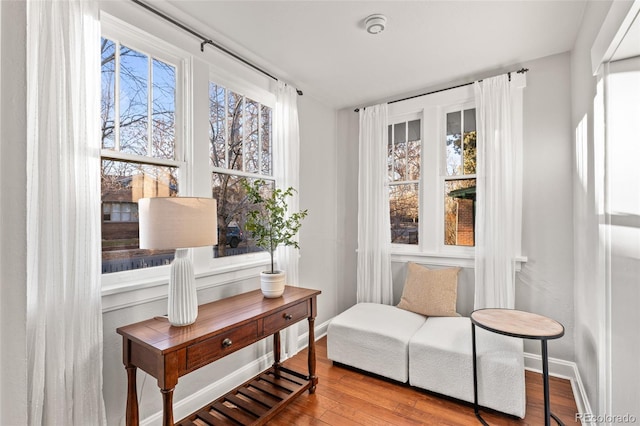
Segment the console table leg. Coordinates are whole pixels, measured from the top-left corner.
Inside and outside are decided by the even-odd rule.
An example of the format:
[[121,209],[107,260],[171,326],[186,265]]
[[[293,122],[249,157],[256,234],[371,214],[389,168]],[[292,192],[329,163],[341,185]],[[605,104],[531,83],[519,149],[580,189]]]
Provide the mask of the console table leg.
[[163,426],[174,426],[173,417],[173,405],[172,400],[174,388],[169,389],[161,389],[163,400]]
[[137,426],[140,421],[138,417],[138,392],[136,388],[136,372],[138,369],[132,365],[124,367],[127,371],[127,414],[126,416],[127,426]]
[[309,393],[312,394],[315,392],[316,386],[318,382],[318,378],[316,375],[316,364],[315,341],[315,330],[314,326],[315,322],[315,317],[308,317],[308,333],[309,337],[308,346],[308,361],[309,377],[311,382],[311,386],[309,389]]
[[281,344],[280,333],[279,331],[273,334],[273,347],[274,361],[273,366],[277,373],[278,368],[281,366]]
[[127,373],[128,387],[127,391],[126,414],[126,426],[138,426],[139,422],[139,417],[137,397],[137,390],[136,377],[137,367],[130,365],[124,367]]

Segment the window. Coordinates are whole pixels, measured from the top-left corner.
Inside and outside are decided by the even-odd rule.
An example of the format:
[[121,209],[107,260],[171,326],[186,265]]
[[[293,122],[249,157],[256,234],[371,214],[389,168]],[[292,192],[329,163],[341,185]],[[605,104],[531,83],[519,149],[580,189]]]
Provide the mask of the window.
[[119,203],[121,202],[106,202],[102,204],[103,218],[103,222],[138,222],[138,207],[137,203],[127,202]]
[[475,215],[474,211],[476,150],[475,97],[473,86],[465,86],[388,105],[388,145],[387,158],[392,250],[394,259],[405,261],[432,256],[434,264],[461,265],[473,256]]
[[271,185],[275,184],[272,167],[272,108],[214,82],[209,83],[209,129],[212,196],[218,200],[218,245],[214,249],[214,257],[218,258],[244,254],[260,251],[251,237],[244,228],[248,204],[247,199],[241,184],[243,179],[263,179]]
[[446,157],[445,176],[443,177],[444,193],[444,244],[452,246],[475,246],[475,238],[476,164],[476,127],[475,108],[452,111],[446,114],[446,128],[445,147]]
[[162,58],[114,38],[102,37],[101,42],[101,92],[102,156],[101,179],[102,217],[102,272],[109,273],[142,268],[170,263],[173,258],[173,251],[139,250],[137,202],[141,197],[178,196],[179,171],[185,166],[177,154],[176,130],[179,125],[177,119],[178,61]]
[[388,126],[388,151],[387,158],[389,182],[389,199],[390,207],[391,239],[392,243],[405,244],[418,244],[419,198],[419,186],[421,163],[421,120],[416,119],[395,123]]

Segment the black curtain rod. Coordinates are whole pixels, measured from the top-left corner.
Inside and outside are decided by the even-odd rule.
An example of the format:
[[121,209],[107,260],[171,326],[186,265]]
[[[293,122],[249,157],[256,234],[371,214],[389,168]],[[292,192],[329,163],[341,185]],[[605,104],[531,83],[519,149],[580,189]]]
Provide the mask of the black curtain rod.
[[[386,103],[389,104],[404,101],[420,97],[437,93],[454,89],[467,86],[472,84],[476,81],[471,82],[462,84],[454,86],[433,91],[416,95],[411,96],[400,99],[389,101]],[[525,73],[530,70],[526,68],[522,68],[519,70],[515,73]],[[353,112],[359,112],[360,108],[356,108]],[[508,72],[509,80],[511,79],[511,72]],[[482,82],[482,80],[478,80],[478,82]],[[364,106],[363,109],[367,109]]]
[[[153,13],[158,16],[201,40],[200,47],[202,53],[205,45],[209,44],[226,54],[241,62],[257,71],[274,80],[279,82],[279,79],[268,72],[259,67],[210,39],[204,36],[190,28],[139,0],[130,0],[134,3]],[[303,95],[302,90],[296,89],[297,94],[301,96]]]

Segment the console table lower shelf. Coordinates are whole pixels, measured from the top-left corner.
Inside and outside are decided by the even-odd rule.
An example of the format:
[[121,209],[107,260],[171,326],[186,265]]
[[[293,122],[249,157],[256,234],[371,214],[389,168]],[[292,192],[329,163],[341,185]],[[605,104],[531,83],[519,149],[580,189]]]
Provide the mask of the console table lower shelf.
[[178,422],[178,426],[204,426],[235,425],[239,423],[243,425],[263,425],[271,419],[280,411],[285,408],[290,401],[310,388],[313,384],[309,377],[292,370],[282,367],[272,367],[248,381],[217,400],[203,407],[195,413]]

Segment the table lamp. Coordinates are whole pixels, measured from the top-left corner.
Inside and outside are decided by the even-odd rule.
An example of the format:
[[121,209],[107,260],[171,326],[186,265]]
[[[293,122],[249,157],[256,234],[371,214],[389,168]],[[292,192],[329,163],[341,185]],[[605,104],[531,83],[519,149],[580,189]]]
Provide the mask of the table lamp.
[[139,207],[139,248],[144,249],[175,249],[175,256],[171,268],[168,297],[168,319],[172,326],[185,326],[195,322],[198,312],[197,294],[192,263],[188,255],[188,248],[204,246],[211,246],[217,244],[217,215],[216,200],[211,198],[183,197],[159,197],[155,198],[142,198],[138,201]]

